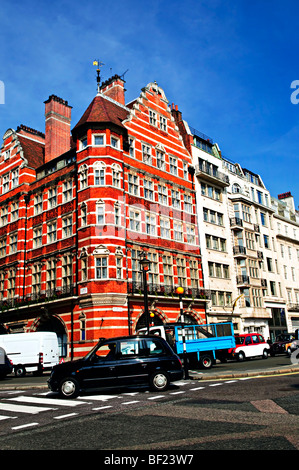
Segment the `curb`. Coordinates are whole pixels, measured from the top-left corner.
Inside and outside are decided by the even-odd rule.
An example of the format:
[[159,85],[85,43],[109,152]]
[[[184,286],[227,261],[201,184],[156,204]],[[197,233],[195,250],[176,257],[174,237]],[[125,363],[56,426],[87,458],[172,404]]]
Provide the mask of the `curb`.
[[258,376],[259,377],[263,376],[276,375],[284,374],[289,373],[299,373],[299,367],[293,367],[295,368],[281,369],[276,369],[263,371],[259,370],[247,372],[226,373],[222,374],[221,373],[217,374],[208,374],[200,373],[196,371],[189,371],[189,378],[193,380],[214,380],[234,378],[242,378]]

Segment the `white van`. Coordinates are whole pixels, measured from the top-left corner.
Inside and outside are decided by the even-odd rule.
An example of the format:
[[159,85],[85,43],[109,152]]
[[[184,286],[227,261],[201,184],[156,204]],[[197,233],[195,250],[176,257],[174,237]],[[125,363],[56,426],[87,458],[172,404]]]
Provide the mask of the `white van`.
[[20,333],[0,335],[0,346],[5,350],[8,357],[13,364],[13,368],[14,372],[17,377],[22,377],[28,372],[36,372],[41,373],[46,370],[50,370],[55,365],[59,363],[59,352],[57,335],[53,332],[34,332],[32,333]]

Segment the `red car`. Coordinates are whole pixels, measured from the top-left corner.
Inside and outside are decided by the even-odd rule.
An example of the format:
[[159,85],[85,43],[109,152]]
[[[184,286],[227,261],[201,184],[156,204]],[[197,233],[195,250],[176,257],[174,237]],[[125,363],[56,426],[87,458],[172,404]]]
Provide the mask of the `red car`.
[[248,358],[260,356],[264,358],[267,358],[270,351],[270,347],[261,334],[257,333],[244,333],[246,334],[235,335],[236,344],[235,348],[228,351],[230,356],[240,361],[244,360]]

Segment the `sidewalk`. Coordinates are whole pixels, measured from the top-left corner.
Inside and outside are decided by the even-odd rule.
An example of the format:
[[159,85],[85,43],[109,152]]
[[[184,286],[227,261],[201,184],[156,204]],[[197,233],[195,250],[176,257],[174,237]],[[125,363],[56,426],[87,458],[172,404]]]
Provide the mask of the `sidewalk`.
[[289,366],[275,367],[267,369],[258,369],[247,371],[228,371],[224,372],[222,371],[218,371],[212,368],[210,371],[189,370],[189,379],[198,380],[217,380],[235,378],[242,378],[258,376],[264,376],[294,373],[299,373],[299,364]]

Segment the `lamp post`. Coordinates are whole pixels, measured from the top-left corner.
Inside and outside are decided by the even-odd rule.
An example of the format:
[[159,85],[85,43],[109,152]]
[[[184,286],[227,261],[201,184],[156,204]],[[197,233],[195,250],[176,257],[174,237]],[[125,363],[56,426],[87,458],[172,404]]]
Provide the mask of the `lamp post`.
[[147,330],[147,334],[149,334],[150,322],[149,312],[148,303],[147,279],[147,272],[149,268],[150,262],[146,256],[146,254],[143,250],[140,256],[140,263],[142,268],[143,280],[144,301],[144,310],[146,321]]
[[183,304],[183,300],[182,297],[184,293],[184,288],[182,287],[177,287],[176,292],[179,296],[180,302],[180,318],[182,325],[182,331],[183,349],[184,365],[185,379],[188,379],[189,377],[187,360],[186,345],[185,335],[184,322]]

